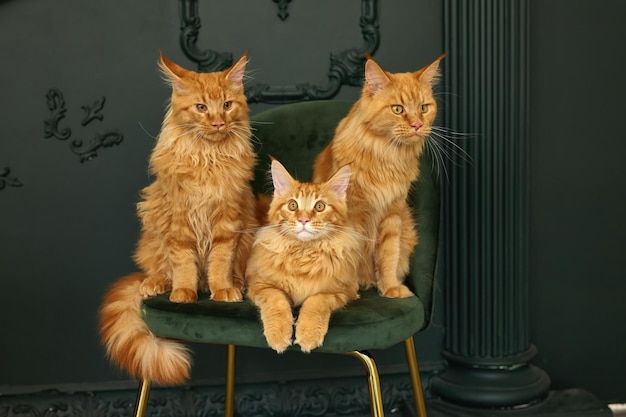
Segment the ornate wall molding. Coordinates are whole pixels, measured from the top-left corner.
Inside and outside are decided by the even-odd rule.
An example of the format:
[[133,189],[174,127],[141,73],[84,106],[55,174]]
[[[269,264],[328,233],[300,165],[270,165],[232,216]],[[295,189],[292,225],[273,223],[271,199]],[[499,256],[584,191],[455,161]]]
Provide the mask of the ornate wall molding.
[[[335,417],[364,416],[370,414],[369,395],[365,377],[302,381],[292,381],[288,383],[239,384],[236,389],[235,408],[237,417]],[[0,395],[0,417],[29,416],[45,416],[119,417],[132,415],[136,392],[132,390],[112,390],[62,392],[58,390],[48,390],[38,393],[22,395]],[[177,388],[154,388],[151,393],[147,411],[150,416],[184,417],[193,415],[204,417],[224,415],[224,386],[212,386],[197,386]],[[382,377],[384,409],[398,411],[413,405],[411,385],[407,374]]]
[[277,16],[283,21],[284,21],[288,18],[289,14],[287,10],[288,9],[288,5],[293,0],[272,0],[277,4],[278,10]]
[[84,112],[84,115],[80,125],[85,126],[91,122],[95,120],[103,121],[103,115],[100,113],[104,106],[106,100],[104,96],[98,99],[90,106],[81,106]]
[[[276,104],[302,101],[331,99],[337,94],[343,85],[358,86],[362,85],[366,52],[373,56],[379,45],[380,39],[378,20],[378,7],[377,0],[361,0],[361,7],[360,26],[363,39],[362,46],[335,52],[331,52],[328,79],[325,85],[315,85],[308,83],[304,83],[293,85],[270,85],[260,83],[246,86],[246,94],[250,103],[265,103]],[[208,50],[200,50],[197,45],[201,22],[198,16],[198,0],[179,0],[179,10],[181,23],[180,44],[185,55],[191,60],[197,64],[199,71],[216,71],[225,69],[232,64],[232,54]]]
[[97,151],[98,149],[111,147],[119,145],[123,141],[124,137],[122,133],[117,129],[97,132],[88,144],[86,144],[80,139],[73,141],[70,146],[71,151],[78,155],[81,163],[91,160],[98,156]]
[[199,32],[201,27],[201,22],[198,16],[198,4],[197,0],[179,0],[179,13],[181,28],[179,39],[180,45],[183,52],[190,60],[196,63],[198,67],[198,71],[205,72],[224,70],[233,64],[233,57],[231,53],[225,52],[218,52],[208,49],[202,50],[197,46]]
[[5,167],[0,169],[0,191],[8,187],[22,187],[23,185],[19,179],[10,175],[10,167]]
[[[49,90],[46,96],[47,105],[50,112],[50,118],[44,121],[44,138],[55,138],[64,142],[72,136],[72,129],[68,128],[59,128],[59,124],[65,117],[67,110],[64,98],[62,92],[58,89],[53,88]],[[100,148],[105,148],[118,145],[123,141],[124,137],[122,133],[116,129],[108,129],[97,132],[87,144],[81,139],[76,139],[70,143],[70,149],[74,154],[78,155],[81,163],[91,160],[99,155],[97,152]],[[106,98],[103,96],[94,101],[91,105],[80,106],[83,111],[83,116],[80,124],[84,127],[95,121],[103,122],[105,116],[101,113],[105,106]]]
[[59,140],[67,140],[71,135],[71,128],[59,128],[59,123],[65,116],[66,111],[65,102],[62,92],[60,90],[53,88],[46,93],[46,100],[48,108],[50,112],[50,119],[45,121],[44,122],[44,138],[49,138],[53,137]]

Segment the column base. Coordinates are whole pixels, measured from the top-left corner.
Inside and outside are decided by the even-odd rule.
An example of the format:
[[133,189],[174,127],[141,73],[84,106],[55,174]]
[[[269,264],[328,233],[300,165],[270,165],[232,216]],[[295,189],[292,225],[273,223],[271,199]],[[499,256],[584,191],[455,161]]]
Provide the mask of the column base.
[[[520,417],[612,417],[613,413],[606,403],[602,402],[592,394],[582,389],[570,389],[559,391],[550,391],[543,401],[521,408],[495,409],[469,407],[450,403],[442,399],[433,399],[426,401],[428,417],[505,417],[509,416]],[[403,417],[416,417],[409,401],[406,408],[403,412]]]
[[550,379],[544,371],[532,365],[526,365],[513,369],[495,369],[471,368],[452,366],[431,380],[432,390],[438,394],[441,398],[449,402],[471,406],[492,408],[513,407],[520,407],[534,404],[543,400],[548,393],[550,386]]

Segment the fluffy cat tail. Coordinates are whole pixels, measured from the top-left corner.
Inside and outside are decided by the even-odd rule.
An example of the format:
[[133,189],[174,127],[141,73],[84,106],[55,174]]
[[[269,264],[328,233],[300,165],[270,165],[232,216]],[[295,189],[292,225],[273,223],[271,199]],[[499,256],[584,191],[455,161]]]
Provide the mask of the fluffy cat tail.
[[184,383],[190,377],[191,359],[190,351],[181,343],[155,336],[142,319],[140,309],[143,297],[140,293],[139,287],[145,277],[144,273],[134,273],[123,277],[113,284],[105,296],[99,315],[99,327],[101,339],[112,362],[135,378],[147,378],[154,382],[164,385],[176,385]]

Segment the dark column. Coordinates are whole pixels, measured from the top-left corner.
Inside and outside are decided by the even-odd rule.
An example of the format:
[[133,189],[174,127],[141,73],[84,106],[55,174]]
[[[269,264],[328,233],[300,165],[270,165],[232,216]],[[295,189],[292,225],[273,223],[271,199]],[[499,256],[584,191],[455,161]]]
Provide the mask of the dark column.
[[542,399],[549,391],[550,381],[544,371],[528,363],[537,352],[529,340],[528,209],[528,0],[446,0],[445,5],[445,97],[443,105],[446,127],[473,135],[458,142],[468,154],[453,153],[444,192],[445,262],[445,311],[446,333],[444,352],[450,367],[432,381],[432,389],[446,401],[486,407],[504,407],[528,404]]

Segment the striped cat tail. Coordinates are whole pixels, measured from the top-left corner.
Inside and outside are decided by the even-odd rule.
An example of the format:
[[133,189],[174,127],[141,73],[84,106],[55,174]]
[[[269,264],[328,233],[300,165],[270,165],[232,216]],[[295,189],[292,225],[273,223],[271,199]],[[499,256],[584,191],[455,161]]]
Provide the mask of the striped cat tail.
[[111,361],[134,378],[145,378],[162,385],[175,385],[184,383],[190,377],[191,359],[190,351],[181,343],[155,336],[149,329],[141,317],[140,307],[143,298],[139,289],[140,285],[145,277],[144,273],[134,273],[123,277],[113,284],[105,296],[99,314],[99,329],[102,343],[106,348],[107,354]]

